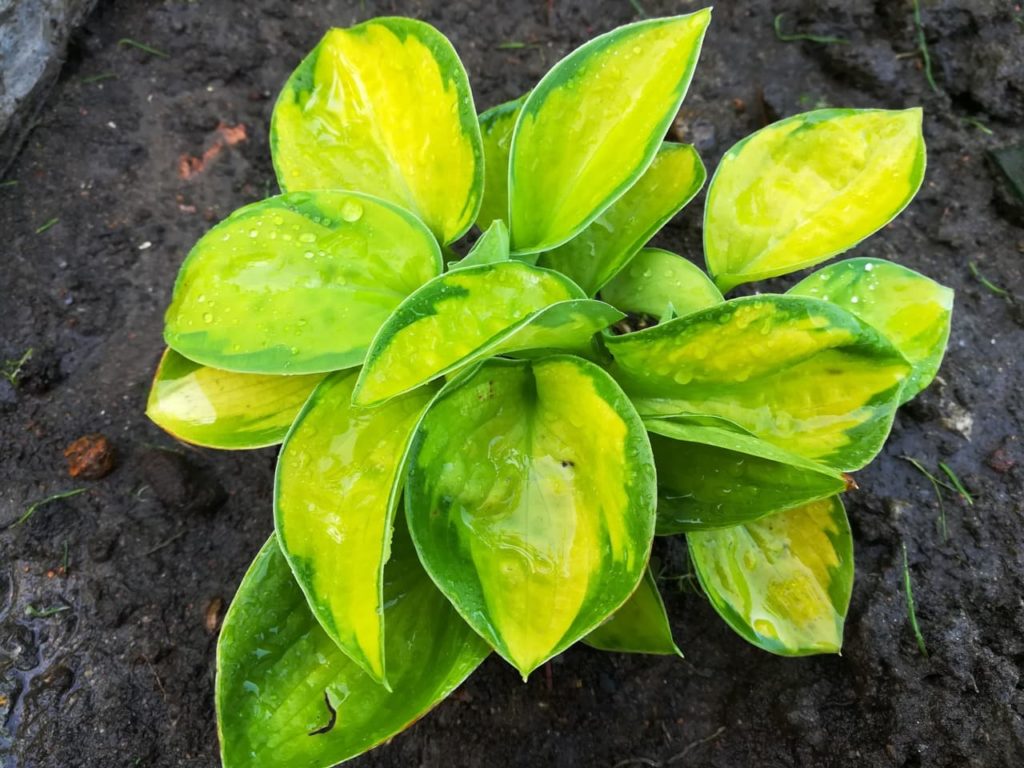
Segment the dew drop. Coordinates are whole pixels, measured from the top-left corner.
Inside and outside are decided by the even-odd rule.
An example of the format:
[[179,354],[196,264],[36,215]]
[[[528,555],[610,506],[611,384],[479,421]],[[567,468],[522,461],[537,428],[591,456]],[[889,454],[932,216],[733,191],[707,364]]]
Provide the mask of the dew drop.
[[341,216],[344,221],[352,223],[357,221],[363,216],[363,206],[354,200],[348,200],[343,205],[341,211]]
[[311,251],[306,251],[303,256],[307,259],[313,259],[315,254]]
[[299,240],[304,243],[312,243],[316,242],[316,237],[314,234],[306,232],[299,235]]
[[253,229],[249,231],[249,237],[252,238],[256,238],[258,235],[258,231],[255,229]]
[[212,313],[208,312],[203,315],[203,319],[207,324],[212,323],[214,318],[213,317]]

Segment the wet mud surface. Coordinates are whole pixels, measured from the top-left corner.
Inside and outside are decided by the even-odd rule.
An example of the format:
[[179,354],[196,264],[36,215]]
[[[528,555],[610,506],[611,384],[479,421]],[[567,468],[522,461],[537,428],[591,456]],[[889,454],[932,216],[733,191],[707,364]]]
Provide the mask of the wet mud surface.
[[[468,66],[479,109],[521,94],[569,48],[638,14],[628,0],[501,2],[127,2],[102,2],[73,40],[64,71],[0,191],[0,356],[9,377],[0,378],[0,745],[0,765],[21,768],[218,765],[212,689],[217,624],[246,566],[272,527],[270,504],[274,450],[230,454],[182,448],[142,415],[150,377],[160,356],[162,317],[178,267],[194,240],[230,211],[275,191],[266,129],[277,88],[326,27],[393,12],[426,18],[449,35]],[[490,659],[454,697],[390,744],[352,763],[361,766],[1008,766],[1024,764],[1024,525],[1023,396],[1024,306],[982,285],[970,265],[999,288],[1024,297],[1024,213],[988,158],[988,150],[1024,141],[1024,25],[1013,2],[922,0],[922,17],[938,90],[933,93],[922,70],[910,2],[882,0],[721,0],[677,128],[712,168],[730,144],[770,120],[822,105],[900,107],[923,104],[930,160],[925,186],[902,217],[856,250],[919,269],[957,289],[953,334],[939,382],[899,414],[889,445],[848,496],[858,567],[843,656],[788,660],[761,653],[734,636],[692,586],[681,541],[658,542],[666,599],[685,660],[607,655],[583,648],[570,650],[525,685],[498,659]],[[78,438],[98,434],[110,441],[109,474],[69,476],[65,450]],[[657,238],[657,245],[699,256],[701,195]],[[930,483],[903,456],[936,471],[940,461],[951,467],[975,497],[973,507],[945,491],[941,511]],[[902,590],[902,544],[906,544],[927,659],[915,646]],[[843,37],[848,43],[782,42],[772,29],[779,12],[783,31]],[[641,1],[650,15],[696,9],[697,3]],[[7,528],[41,498],[82,488],[84,492],[38,507],[23,524]],[[167,57],[117,44],[123,37],[144,42]]]

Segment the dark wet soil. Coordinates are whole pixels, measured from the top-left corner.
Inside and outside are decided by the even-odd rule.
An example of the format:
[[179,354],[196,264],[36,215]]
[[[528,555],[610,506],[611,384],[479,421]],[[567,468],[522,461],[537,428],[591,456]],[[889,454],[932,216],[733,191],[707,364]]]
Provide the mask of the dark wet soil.
[[[182,448],[146,421],[142,408],[160,349],[161,318],[178,267],[191,244],[216,220],[275,189],[267,146],[267,123],[278,86],[327,26],[398,12],[430,20],[450,36],[465,60],[481,109],[524,92],[561,55],[593,34],[637,17],[628,0],[293,3],[286,0],[103,2],[74,40],[63,75],[0,192],[0,362],[34,351],[13,384],[0,377],[0,526],[19,518],[35,500],[81,487],[84,493],[39,507],[25,523],[0,533],[0,764],[18,768],[217,765],[212,688],[216,625],[247,564],[271,528],[272,450],[231,454]],[[857,251],[897,260],[956,287],[957,305],[949,353],[937,384],[899,415],[890,444],[848,497],[859,563],[843,657],[785,660],[757,651],[732,634],[687,579],[683,544],[659,542],[667,601],[685,661],[571,650],[524,686],[512,670],[493,658],[454,697],[410,731],[355,764],[366,766],[1014,766],[1024,764],[1024,524],[1023,396],[1024,307],[982,286],[970,264],[997,286],[1024,297],[1024,216],[986,154],[1024,139],[1024,24],[1014,1],[922,0],[922,15],[938,91],[933,93],[922,70],[909,0],[721,0],[679,125],[711,167],[730,144],[769,120],[821,105],[923,107],[930,155],[926,185],[904,216]],[[63,452],[77,437],[104,434],[115,450],[115,470],[98,481],[69,478]],[[929,481],[901,456],[951,467],[975,497],[971,507],[947,492],[941,512]],[[692,257],[700,252],[700,198],[657,241]],[[905,542],[928,658],[919,652],[909,626],[901,580]],[[782,30],[843,37],[848,44],[779,41],[771,27],[783,11]],[[651,15],[695,9],[699,3],[640,1]],[[167,54],[166,59],[117,43],[131,37]]]

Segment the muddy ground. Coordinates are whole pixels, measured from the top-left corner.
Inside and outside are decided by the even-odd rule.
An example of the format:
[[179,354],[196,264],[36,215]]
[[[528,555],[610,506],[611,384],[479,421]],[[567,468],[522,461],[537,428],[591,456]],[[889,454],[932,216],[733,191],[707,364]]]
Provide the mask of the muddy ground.
[[[0,378],[0,527],[49,494],[85,487],[79,495],[39,507],[26,523],[0,532],[0,763],[11,768],[217,765],[213,701],[215,626],[250,559],[271,529],[272,450],[233,454],[184,449],[147,421],[143,414],[148,382],[161,351],[161,320],[176,271],[191,244],[218,219],[276,189],[266,141],[275,91],[326,27],[399,12],[431,21],[450,36],[468,66],[480,109],[524,92],[561,55],[591,36],[639,15],[691,11],[703,3],[640,1],[291,2],[283,0],[131,2],[102,2],[72,43],[61,78],[0,190],[0,362],[34,350],[13,383]],[[984,286],[970,270],[971,262],[993,285],[1024,297],[1024,216],[987,157],[987,150],[1024,141],[1024,23],[1015,2],[924,0],[922,17],[938,90],[933,93],[922,70],[910,0],[720,0],[682,117],[681,128],[711,168],[733,142],[770,120],[821,105],[924,107],[930,166],[922,192],[902,217],[856,252],[890,258],[934,276],[957,289],[953,334],[940,381],[899,415],[890,444],[848,497],[859,565],[843,656],[786,660],[757,651],[732,634],[687,580],[682,542],[659,542],[667,603],[685,660],[607,655],[574,648],[524,686],[510,668],[491,658],[457,694],[412,730],[354,764],[362,766],[1008,766],[1024,764],[1024,609],[1024,450],[1021,445],[1024,307]],[[104,433],[116,449],[116,470],[98,482],[69,478],[62,453],[72,439]],[[946,492],[941,511],[930,483],[902,456],[951,467],[974,496],[973,507]],[[700,254],[700,197],[657,240],[691,257]],[[928,658],[914,644],[901,584],[905,542]],[[782,11],[782,30],[843,37],[847,44],[780,41],[772,21]],[[167,57],[119,44],[122,37],[144,42]]]

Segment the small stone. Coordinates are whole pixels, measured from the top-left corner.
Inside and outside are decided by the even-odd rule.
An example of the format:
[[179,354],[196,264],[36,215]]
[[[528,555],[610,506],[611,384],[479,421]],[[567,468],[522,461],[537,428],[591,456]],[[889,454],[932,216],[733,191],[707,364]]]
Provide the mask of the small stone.
[[223,598],[218,596],[213,598],[208,602],[204,611],[204,625],[207,632],[211,634],[216,632],[220,624],[224,603]]
[[1016,454],[1019,447],[1015,436],[1008,436],[1005,440],[986,457],[985,462],[991,469],[999,474],[1005,474],[1014,469],[1018,462]]
[[92,480],[98,480],[109,474],[115,466],[115,452],[110,442],[104,435],[96,433],[83,436],[72,442],[64,451],[64,455],[68,462],[68,472],[71,477]]

